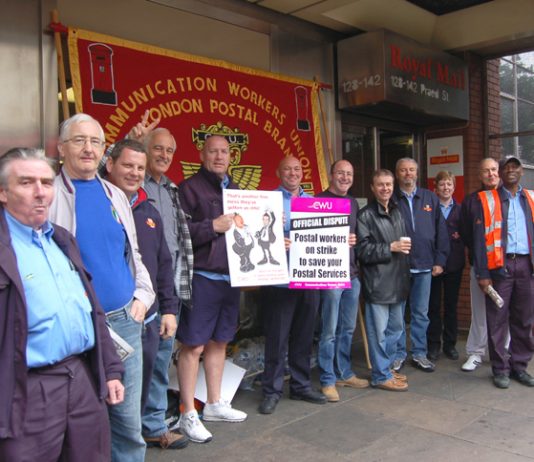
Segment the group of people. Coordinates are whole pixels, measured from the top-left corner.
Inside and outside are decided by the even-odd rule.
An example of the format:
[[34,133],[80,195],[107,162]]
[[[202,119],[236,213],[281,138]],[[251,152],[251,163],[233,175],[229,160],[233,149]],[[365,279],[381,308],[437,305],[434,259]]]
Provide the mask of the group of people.
[[[208,136],[200,153],[200,170],[177,186],[166,176],[178,145],[170,132],[144,116],[125,139],[116,143],[105,158],[105,135],[98,121],[86,114],[77,114],[61,124],[58,145],[62,167],[56,176],[53,162],[40,149],[14,148],[0,157],[0,322],[2,328],[0,390],[0,459],[12,461],[54,460],[144,461],[146,446],[179,449],[191,442],[206,443],[213,438],[203,421],[243,422],[248,416],[220,396],[228,342],[233,341],[239,322],[240,290],[230,285],[225,233],[235,227],[235,214],[223,213],[223,190],[238,188],[229,175],[230,145],[223,135]],[[522,164],[514,156],[501,162],[488,158],[479,163],[482,189],[468,196],[461,206],[452,199],[456,179],[447,171],[436,176],[436,194],[417,185],[418,165],[411,157],[398,160],[395,173],[381,169],[371,176],[372,201],[360,210],[351,193],[355,168],[345,159],[331,165],[329,187],[317,196],[349,199],[352,208],[349,219],[350,288],[322,290],[291,289],[287,286],[262,286],[262,318],[265,335],[265,365],[259,413],[273,414],[282,396],[286,364],[289,369],[289,398],[317,404],[339,401],[338,387],[408,390],[407,376],[400,373],[410,351],[412,366],[431,373],[441,352],[450,359],[458,359],[456,308],[464,261],[464,245],[468,247],[471,266],[472,320],[463,370],[473,370],[481,363],[487,341],[495,386],[507,389],[510,376],[526,386],[534,386],[534,379],[525,371],[533,353],[532,332],[534,193],[521,187]],[[285,156],[276,169],[283,198],[285,245],[290,252],[291,198],[308,196],[301,187],[303,171],[299,158]],[[351,365],[351,352],[361,284],[372,369],[371,380],[356,376]],[[177,369],[182,410],[176,430],[166,425],[168,371],[176,337],[180,344]],[[200,418],[193,399],[201,360],[205,371],[207,399]],[[264,260],[276,264],[269,250],[274,215],[265,214],[263,231],[256,237],[264,252]],[[317,351],[321,390],[311,385],[311,358],[317,316],[321,324]],[[120,358],[115,337],[120,336],[131,348]],[[503,299],[502,305],[484,294],[492,286]],[[408,350],[404,311],[410,311],[410,341]]]

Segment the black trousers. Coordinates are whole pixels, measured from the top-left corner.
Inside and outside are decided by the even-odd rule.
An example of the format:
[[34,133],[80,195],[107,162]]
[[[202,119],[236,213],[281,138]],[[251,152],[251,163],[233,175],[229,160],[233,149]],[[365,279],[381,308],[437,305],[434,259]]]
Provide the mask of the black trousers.
[[319,295],[317,290],[294,290],[269,286],[261,288],[263,321],[265,334],[265,368],[262,378],[263,396],[282,396],[284,377],[285,359],[287,354],[290,376],[290,390],[294,393],[301,393],[307,391],[311,388],[310,372],[310,362],[312,349],[315,320],[319,303]]
[[[429,350],[440,350],[442,345],[444,349],[455,347],[457,339],[457,308],[460,285],[463,270],[457,272],[445,273],[432,278],[428,312],[429,324],[427,331],[427,344]],[[443,301],[443,317],[441,313],[442,299]]]

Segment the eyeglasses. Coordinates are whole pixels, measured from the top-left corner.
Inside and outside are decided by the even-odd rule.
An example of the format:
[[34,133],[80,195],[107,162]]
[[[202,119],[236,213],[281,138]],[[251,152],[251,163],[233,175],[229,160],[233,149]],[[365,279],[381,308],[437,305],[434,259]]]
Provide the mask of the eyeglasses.
[[103,147],[105,143],[105,142],[98,138],[94,137],[78,136],[76,136],[69,139],[62,141],[65,142],[69,142],[73,144],[74,146],[78,147],[82,147],[86,145],[87,141],[89,141],[92,147],[98,149]]
[[333,174],[338,177],[346,176],[347,177],[352,178],[353,176],[353,172],[347,171],[337,171],[333,172]]

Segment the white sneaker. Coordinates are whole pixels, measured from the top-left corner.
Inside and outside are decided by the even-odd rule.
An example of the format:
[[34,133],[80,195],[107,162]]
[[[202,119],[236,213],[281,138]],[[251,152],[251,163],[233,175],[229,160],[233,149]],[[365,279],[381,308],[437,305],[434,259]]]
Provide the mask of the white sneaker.
[[207,430],[199,419],[198,412],[194,410],[184,414],[182,414],[178,423],[179,428],[181,432],[187,436],[191,441],[198,443],[206,443],[212,440],[212,434]]
[[474,354],[468,356],[468,358],[466,362],[462,365],[461,369],[464,371],[474,371],[478,366],[482,364],[482,361],[481,356]]
[[215,403],[208,403],[204,406],[203,415],[203,420],[208,421],[243,422],[247,417],[246,413],[232,408],[229,402],[221,399]]

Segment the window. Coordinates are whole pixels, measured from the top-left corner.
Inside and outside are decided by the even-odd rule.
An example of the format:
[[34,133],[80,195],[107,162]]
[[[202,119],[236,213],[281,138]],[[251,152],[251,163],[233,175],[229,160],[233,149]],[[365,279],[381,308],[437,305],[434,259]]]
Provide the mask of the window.
[[[498,146],[500,157],[512,155],[521,158],[525,164],[534,168],[534,51],[502,57],[488,62],[488,119],[490,146]],[[495,78],[498,70],[498,78]]]

